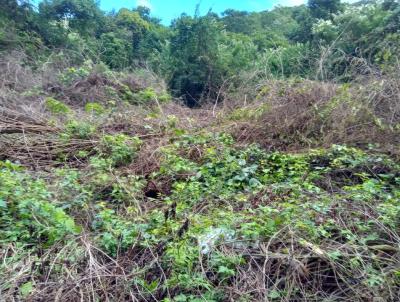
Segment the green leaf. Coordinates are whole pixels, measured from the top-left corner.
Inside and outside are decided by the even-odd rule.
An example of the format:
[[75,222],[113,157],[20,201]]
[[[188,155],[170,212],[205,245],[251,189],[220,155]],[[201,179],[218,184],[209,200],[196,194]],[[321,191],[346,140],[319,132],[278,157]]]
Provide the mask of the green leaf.
[[5,200],[1,199],[0,200],[0,208],[5,209],[7,208],[7,204]]
[[240,159],[239,158],[238,163],[240,166],[245,166],[246,165],[246,161],[244,159]]
[[260,181],[256,180],[258,179],[252,178],[251,178],[249,182],[249,185],[252,187],[257,187],[261,185]]
[[268,293],[268,297],[271,299],[277,299],[281,297],[281,295],[279,291],[275,290],[272,290]]
[[23,284],[20,288],[20,293],[23,298],[25,298],[29,296],[33,290],[34,289],[33,284],[30,280],[29,282]]
[[228,277],[233,276],[235,275],[235,271],[224,266],[220,266],[218,269],[218,273],[222,274],[223,275]]
[[174,301],[179,302],[186,302],[187,300],[187,296],[183,294],[181,294],[177,296],[174,298]]
[[337,251],[331,251],[327,253],[330,259],[331,258],[332,260],[336,260],[340,259],[341,255],[342,257],[342,253],[340,251],[336,250]]

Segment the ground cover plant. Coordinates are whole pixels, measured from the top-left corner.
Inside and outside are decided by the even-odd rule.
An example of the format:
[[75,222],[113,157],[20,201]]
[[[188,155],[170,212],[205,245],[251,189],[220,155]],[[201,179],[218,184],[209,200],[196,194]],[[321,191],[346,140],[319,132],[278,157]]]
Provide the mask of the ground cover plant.
[[[374,134],[370,135],[371,144],[363,149],[335,143],[326,148],[311,148],[288,151],[286,146],[279,150],[282,145],[281,137],[268,136],[272,149],[266,149],[245,137],[235,137],[223,130],[250,120],[257,126],[256,114],[264,121],[268,107],[265,100],[254,107],[222,111],[216,117],[211,110],[197,110],[181,107],[179,116],[176,105],[151,103],[137,115],[137,105],[124,104],[124,114],[111,105],[97,105],[90,103],[73,109],[65,103],[46,97],[43,109],[49,120],[44,124],[32,121],[8,123],[1,142],[14,141],[2,150],[0,196],[1,204],[1,293],[6,300],[19,299],[33,301],[59,299],[65,301],[83,300],[192,301],[286,301],[315,300],[338,301],[363,301],[378,297],[385,301],[397,301],[400,287],[399,269],[400,167],[395,155],[373,142]],[[298,146],[297,133],[292,133],[293,146]],[[207,126],[201,124],[208,111]],[[72,146],[66,153],[65,146]]]
[[106,14],[91,0],[44,0],[36,10],[28,1],[8,0],[0,4],[0,301],[160,301],[167,302],[200,301],[344,301],[376,302],[400,301],[400,155],[399,8],[398,1],[367,1],[351,4],[334,1],[309,1],[307,5],[284,7],[258,13],[228,10],[222,14],[182,15],[168,27],[152,16],[149,9],[141,7]]

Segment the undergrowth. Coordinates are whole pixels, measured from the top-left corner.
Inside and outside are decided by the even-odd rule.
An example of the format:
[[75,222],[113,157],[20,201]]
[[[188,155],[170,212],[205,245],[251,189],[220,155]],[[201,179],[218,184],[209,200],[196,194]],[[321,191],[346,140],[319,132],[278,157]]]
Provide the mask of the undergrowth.
[[[321,300],[328,301],[364,301],[372,297],[380,297],[385,301],[397,301],[400,285],[399,255],[400,187],[400,166],[387,156],[340,145],[296,154],[264,151],[256,145],[238,148],[230,135],[204,132],[195,135],[180,133],[161,149],[160,167],[148,176],[134,175],[117,168],[134,160],[135,151],[130,146],[130,139],[122,135],[104,137],[97,155],[91,157],[88,168],[81,171],[65,167],[54,172],[53,176],[31,177],[25,169],[9,162],[2,162],[0,187],[2,263],[0,269],[2,277],[1,290],[7,297],[15,296],[37,301],[57,295],[66,301],[92,296],[95,300],[184,301],[280,301]],[[162,189],[167,180],[168,191]]]
[[387,82],[366,89],[358,85],[336,85],[297,80],[285,83],[277,81],[265,83],[256,90],[253,101],[240,106],[190,109],[168,101],[171,97],[161,88],[143,87],[130,75],[98,70],[94,65],[61,71],[52,85],[1,90],[10,102],[0,102],[0,300],[9,301],[306,301],[398,301],[400,297],[400,165],[398,159],[398,114],[395,95],[386,96],[383,90],[399,87]]

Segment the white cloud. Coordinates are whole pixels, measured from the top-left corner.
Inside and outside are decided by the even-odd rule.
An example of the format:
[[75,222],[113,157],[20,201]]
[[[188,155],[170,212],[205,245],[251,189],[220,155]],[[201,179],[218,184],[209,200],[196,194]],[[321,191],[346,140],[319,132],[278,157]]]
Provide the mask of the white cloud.
[[150,0],[137,0],[136,3],[137,6],[143,6],[151,9],[152,7]]

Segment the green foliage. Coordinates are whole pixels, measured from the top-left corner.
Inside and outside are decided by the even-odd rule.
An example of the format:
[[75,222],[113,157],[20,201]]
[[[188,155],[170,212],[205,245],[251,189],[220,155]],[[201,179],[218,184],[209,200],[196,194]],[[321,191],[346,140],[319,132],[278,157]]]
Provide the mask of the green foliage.
[[223,74],[225,70],[221,68],[219,57],[219,44],[223,36],[221,23],[220,25],[211,14],[203,17],[195,16],[194,18],[184,15],[175,21],[172,28],[173,34],[169,48],[169,52],[168,57],[172,60],[169,62],[170,86],[177,96],[185,96],[186,103],[190,106],[194,106],[198,105],[202,97],[210,93],[215,93],[213,85],[218,86],[221,84]]
[[308,61],[310,57],[309,50],[307,46],[303,44],[293,44],[286,47],[281,47],[279,48],[266,50],[260,58],[259,63],[267,69],[267,74],[271,74],[276,77],[289,77],[295,75],[306,77],[310,73]]
[[33,179],[26,174],[19,171],[19,167],[6,162],[0,162],[0,224],[2,231],[0,237],[0,243],[6,243],[17,242],[25,244],[33,244],[47,246],[53,245],[56,241],[64,239],[67,234],[77,234],[81,231],[72,218],[53,202],[53,194],[49,191],[44,181]]
[[[382,100],[374,113],[353,100],[351,91],[359,93],[357,84],[334,85],[336,95],[314,106],[306,89],[298,85],[298,77],[349,80],[355,79],[360,69],[379,73],[380,81],[371,86],[366,102],[376,91],[393,92],[380,82],[395,70],[398,58],[400,13],[398,1],[366,2],[355,4],[316,0],[297,7],[279,7],[259,13],[226,10],[221,17],[211,12],[203,16],[181,15],[168,28],[152,17],[149,9],[142,7],[104,14],[93,0],[44,0],[37,11],[24,1],[7,0],[0,4],[0,45],[2,52],[22,48],[27,54],[11,77],[23,79],[32,72],[53,72],[58,78],[34,89],[14,89],[5,72],[3,88],[8,97],[9,90],[21,97],[44,96],[46,109],[66,124],[60,136],[40,134],[27,155],[47,159],[43,150],[50,151],[49,158],[60,156],[56,147],[69,144],[68,154],[75,161],[55,161],[54,166],[44,169],[36,162],[29,171],[7,161],[0,161],[0,273],[5,281],[0,281],[0,291],[9,293],[11,299],[29,299],[40,290],[39,300],[55,282],[82,283],[82,291],[58,290],[57,299],[86,299],[88,287],[93,300],[127,300],[199,301],[322,300],[366,300],[381,295],[390,302],[400,286],[398,234],[400,226],[400,168],[397,161],[372,149],[364,150],[341,145],[315,150],[302,149],[296,153],[266,150],[255,144],[235,143],[230,135],[204,131],[178,127],[188,120],[169,112],[176,107],[154,106],[169,101],[172,96],[148,85],[155,77],[128,78],[127,74],[136,66],[153,68],[166,79],[173,94],[194,107],[208,101],[222,100],[230,109],[229,94],[240,88],[240,102],[249,82],[262,83],[244,97],[246,105],[213,122],[211,129],[223,131],[233,122],[260,120],[274,109],[267,102],[258,106],[247,106],[253,96],[259,102],[270,97],[274,88],[265,84],[265,78],[291,78],[277,94],[280,98],[297,101],[297,96],[284,92],[289,85],[304,98],[299,98],[321,123],[321,130],[311,129],[312,140],[326,130],[334,113],[345,108],[353,121],[365,113],[379,129],[398,127],[396,110]],[[119,125],[113,129],[97,126],[104,121],[108,127],[132,114],[146,113],[142,127],[150,131],[139,138],[118,132]],[[77,120],[71,109],[56,97],[85,105],[86,118]],[[377,117],[385,106],[390,107],[390,126]],[[357,133],[356,127],[345,127],[339,131]],[[302,127],[293,127],[293,134],[304,135]],[[33,60],[35,65],[19,74]],[[116,290],[108,296],[109,284]],[[4,135],[12,140],[20,134]],[[78,102],[75,94],[85,95]],[[150,152],[148,158],[136,157]],[[359,61],[369,68],[360,68]]]
[[153,104],[158,102],[159,104],[168,102],[173,98],[167,93],[162,93],[160,94],[156,92],[153,88],[149,87],[136,93],[127,95],[127,99],[129,99],[129,102],[133,104],[142,104],[144,105],[149,104]]
[[53,98],[49,97],[50,98],[46,98],[45,103],[46,109],[50,111],[51,113],[56,114],[63,115],[67,114],[71,112],[71,109],[65,104]]
[[56,198],[59,203],[64,210],[70,212],[86,210],[88,209],[88,206],[94,194],[90,187],[81,180],[84,179],[83,173],[76,170],[69,169],[63,168],[65,169],[57,169],[55,172],[55,178],[52,184],[53,186],[57,187],[57,191]]
[[101,44],[101,55],[102,61],[106,63],[110,67],[116,69],[120,69],[125,68],[130,65],[132,54],[132,45],[127,41],[129,34],[123,31],[106,33],[102,34],[100,38]]
[[89,113],[93,113],[97,115],[105,114],[106,110],[101,104],[97,103],[87,103],[85,106],[85,111]]
[[[47,0],[41,2],[37,11],[27,2],[7,1],[2,8],[1,28],[8,30],[0,30],[0,47],[4,49],[15,49],[21,45],[29,55],[46,58],[51,51],[44,50],[43,44],[52,48],[64,48],[70,60],[77,64],[90,60],[96,63],[103,62],[112,69],[121,70],[136,65],[143,66],[145,62],[167,80],[169,87],[176,97],[183,97],[188,106],[198,106],[204,101],[216,99],[221,86],[229,82],[232,88],[237,88],[243,82],[239,75],[251,70],[255,72],[264,71],[262,76],[285,77],[314,77],[320,58],[324,58],[322,74],[316,75],[323,78],[339,78],[343,81],[350,81],[355,76],[351,73],[353,58],[365,59],[368,64],[378,64],[383,71],[393,72],[393,64],[397,59],[399,44],[398,36],[400,15],[398,2],[390,0],[381,2],[371,1],[350,4],[339,1],[310,0],[307,5],[288,7],[279,6],[271,10],[257,13],[228,9],[219,16],[211,11],[204,16],[200,16],[198,10],[193,18],[184,14],[172,22],[171,27],[163,26],[157,18],[152,17],[150,9],[143,7],[132,9],[122,8],[115,14],[104,14],[94,0]],[[87,75],[87,70],[71,69],[60,76],[66,86]]]
[[[168,203],[177,202],[177,219],[182,220],[192,208],[209,200],[219,203],[218,210],[211,210],[203,215],[191,214],[191,226],[187,234],[178,243],[170,244],[167,253],[168,261],[172,261],[175,272],[169,281],[170,286],[180,286],[184,289],[202,288],[202,293],[215,294],[214,289],[205,279],[194,272],[199,260],[198,253],[205,253],[209,255],[207,265],[218,277],[220,284],[237,275],[237,267],[246,262],[239,258],[230,258],[220,254],[215,246],[225,241],[231,242],[232,237],[240,241],[267,242],[277,234],[289,226],[291,231],[307,238],[302,244],[311,247],[318,253],[325,253],[317,246],[321,242],[339,232],[349,244],[359,244],[369,236],[374,236],[373,220],[364,221],[357,215],[364,215],[356,212],[350,214],[354,220],[348,221],[347,227],[353,229],[351,233],[341,229],[332,219],[328,218],[330,209],[345,199],[354,203],[379,203],[377,210],[380,216],[379,221],[392,229],[398,227],[399,208],[395,201],[399,193],[394,174],[390,170],[397,165],[383,155],[371,155],[354,148],[343,146],[334,146],[328,150],[316,150],[306,154],[292,155],[278,152],[267,153],[254,146],[239,150],[230,146],[230,139],[223,136],[196,135],[196,137],[184,136],[172,146],[164,150],[165,162],[161,167],[160,173],[172,176],[190,175],[185,181],[176,180],[173,186],[173,192],[167,199]],[[341,171],[353,171],[354,175],[331,180],[331,190],[336,186],[343,188],[336,193],[331,193],[323,184],[323,180]],[[383,279],[382,275],[377,272],[366,275],[365,283],[377,287]],[[336,250],[330,250],[327,255],[334,261],[342,261],[344,255]],[[194,162],[187,156],[193,148],[201,151],[202,157]],[[316,215],[328,215],[322,224],[316,222]],[[372,170],[378,168],[386,172],[377,174]],[[176,226],[170,222],[169,227],[176,230]],[[277,292],[270,296],[277,297],[282,293]],[[195,247],[192,242],[199,241],[199,246]],[[240,207],[241,211],[231,210]],[[258,196],[252,202],[252,196]]]
[[116,214],[114,210],[107,209],[103,203],[97,205],[100,209],[94,220],[93,225],[94,230],[99,232],[98,238],[101,247],[111,255],[115,257],[119,249],[126,249],[132,246],[136,241],[138,237],[139,226],[138,225],[127,220],[121,218]]
[[144,37],[146,32],[150,29],[150,23],[143,19],[142,18],[138,11],[131,11],[125,8],[121,8],[116,17],[116,24],[123,27],[127,29],[131,32],[131,39],[132,50],[134,51],[133,56],[139,48],[140,44]]
[[33,284],[31,281],[23,284],[20,289],[20,293],[23,299],[29,296],[33,290],[34,288]]
[[48,22],[51,21],[55,21],[63,24],[66,29],[70,28],[78,32],[82,35],[87,36],[94,33],[101,25],[103,16],[96,1],[92,0],[44,0],[39,5],[39,15]]
[[147,89],[140,91],[138,94],[138,98],[142,101],[140,102],[147,103],[153,101],[157,99],[157,95],[155,91],[151,88],[145,88]]
[[96,127],[92,124],[88,122],[73,120],[71,120],[66,124],[65,129],[65,137],[68,138],[88,139],[95,133]]
[[309,0],[308,2],[308,6],[310,9],[311,14],[314,18],[321,19],[326,19],[330,18],[333,14],[335,14],[340,11],[341,5],[341,1],[339,0]]
[[59,76],[61,82],[66,85],[69,85],[78,80],[80,80],[88,76],[89,75],[92,68],[92,62],[90,61],[86,61],[82,67],[76,68],[72,67],[68,68],[62,73]]
[[106,135],[102,137],[101,145],[99,148],[100,152],[103,156],[107,156],[111,161],[114,166],[119,166],[129,164],[133,159],[135,155],[141,144],[141,140],[137,137],[130,137],[123,134],[119,134],[117,135]]
[[[171,296],[171,301],[191,301],[206,297],[210,301],[224,301],[229,294],[225,289],[243,275],[251,266],[247,251],[251,250],[254,255],[264,255],[261,249],[270,244],[279,251],[267,250],[272,260],[277,254],[282,259],[290,259],[292,253],[313,253],[313,257],[329,262],[336,269],[355,271],[360,275],[360,284],[372,288],[379,288],[390,278],[381,272],[379,260],[372,260],[376,248],[397,248],[391,243],[390,234],[399,227],[400,216],[398,164],[385,155],[362,151],[351,147],[336,145],[328,149],[313,150],[300,154],[266,151],[255,145],[237,147],[229,135],[203,132],[193,135],[185,132],[175,136],[163,149],[160,170],[149,175],[149,179],[125,173],[115,167],[128,164],[132,161],[140,145],[139,139],[120,134],[103,136],[97,156],[92,156],[87,171],[59,169],[51,187],[41,181],[32,179],[19,167],[7,162],[1,164],[0,207],[5,208],[19,200],[41,205],[24,213],[23,219],[29,219],[29,226],[15,222],[16,213],[2,212],[0,221],[7,231],[4,243],[13,240],[25,243],[49,245],[69,234],[79,232],[67,212],[82,218],[86,212],[90,218],[86,224],[94,245],[116,260],[135,251],[147,253],[158,251],[157,268],[170,269],[160,284],[151,278],[152,272],[146,265],[135,271],[134,279],[130,279],[146,298],[166,288],[179,294]],[[145,184],[165,180],[170,180],[170,192],[150,200],[143,196],[150,186]],[[279,300],[286,292],[269,288],[269,298]],[[353,249],[362,255],[338,248],[335,244]],[[176,117],[170,117],[170,126],[176,130]],[[280,242],[293,242],[292,251]],[[41,223],[31,222],[33,214]],[[44,238],[36,242],[31,238]]]
[[139,33],[145,30],[148,30],[150,25],[147,21],[143,20],[139,13],[135,11],[131,11],[125,8],[123,8],[118,12],[117,17],[117,24],[118,24],[127,28],[135,32],[135,33]]

